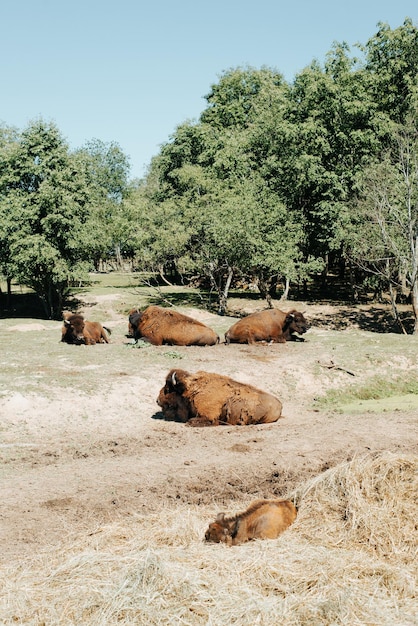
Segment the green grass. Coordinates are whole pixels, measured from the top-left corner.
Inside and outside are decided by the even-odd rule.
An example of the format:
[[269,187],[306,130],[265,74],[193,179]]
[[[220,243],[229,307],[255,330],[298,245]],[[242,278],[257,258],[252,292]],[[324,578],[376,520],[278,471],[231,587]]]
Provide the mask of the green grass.
[[393,410],[400,408],[411,410],[418,407],[418,376],[414,372],[388,380],[386,377],[378,376],[370,378],[367,384],[356,386],[352,385],[348,388],[328,390],[325,395],[315,401],[315,406],[323,408],[329,408],[343,412],[376,411]]

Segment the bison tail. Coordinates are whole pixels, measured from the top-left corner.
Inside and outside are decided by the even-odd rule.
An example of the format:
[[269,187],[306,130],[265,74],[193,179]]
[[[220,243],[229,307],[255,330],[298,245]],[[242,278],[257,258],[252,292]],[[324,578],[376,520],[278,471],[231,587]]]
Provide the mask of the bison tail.
[[107,327],[103,326],[104,329],[110,336],[112,333],[111,329],[110,329]]
[[227,345],[231,344],[230,343],[230,337],[228,331],[225,335],[225,339],[224,343]]

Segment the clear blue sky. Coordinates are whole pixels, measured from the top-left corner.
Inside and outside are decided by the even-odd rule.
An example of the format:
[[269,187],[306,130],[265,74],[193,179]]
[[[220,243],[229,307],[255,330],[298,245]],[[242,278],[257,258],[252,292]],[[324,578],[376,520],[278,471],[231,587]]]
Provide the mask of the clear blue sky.
[[179,125],[186,120],[197,120],[206,105],[204,97],[225,70],[240,66],[260,67],[264,65],[279,70],[289,82],[314,59],[323,62],[334,41],[345,41],[355,52],[354,43],[364,43],[377,32],[377,22],[382,21],[396,29],[408,17],[418,24],[418,0],[286,0],[146,0],[3,0],[0,10],[1,28],[0,46],[1,76],[0,122],[23,130],[31,120],[40,117],[47,121],[54,121],[72,148],[80,147],[88,140],[96,138],[105,142],[116,141],[131,160],[131,177],[142,177],[149,162]]

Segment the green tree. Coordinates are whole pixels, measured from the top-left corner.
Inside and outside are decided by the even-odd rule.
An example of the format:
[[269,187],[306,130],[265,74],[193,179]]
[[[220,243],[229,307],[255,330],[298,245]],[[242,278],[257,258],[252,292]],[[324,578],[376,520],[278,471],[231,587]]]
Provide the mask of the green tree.
[[267,86],[280,86],[284,84],[283,76],[277,71],[264,67],[259,70],[251,67],[230,69],[223,74],[218,83],[212,85],[210,93],[206,97],[208,105],[201,115],[201,122],[205,123],[218,130],[232,128],[240,129],[247,128],[255,119],[257,112],[256,105],[260,95]]
[[91,209],[88,221],[89,228],[101,235],[95,239],[95,246],[90,251],[96,270],[106,260],[113,258],[117,269],[123,269],[123,257],[133,254],[130,245],[131,231],[132,227],[129,221],[129,216],[125,206],[125,201],[129,194],[131,189],[128,178],[130,167],[129,160],[116,142],[106,143],[97,139],[93,139],[85,144],[76,154],[79,160],[81,169],[85,170],[88,186],[91,196]]
[[350,253],[355,263],[370,275],[378,277],[389,289],[395,318],[403,328],[396,306],[397,291],[406,291],[410,297],[415,321],[413,333],[418,333],[418,133],[417,118],[416,114],[410,116],[394,136],[390,150],[383,154],[380,160],[367,169],[362,178],[362,191],[353,214],[351,233]]
[[63,298],[72,281],[85,278],[89,263],[89,252],[92,241],[101,235],[86,227],[90,211],[92,196],[85,169],[77,156],[71,154],[56,125],[40,119],[31,123],[11,146],[7,153],[2,153],[0,181],[0,217],[2,242],[7,246],[7,268],[10,276],[35,290],[42,300],[47,317],[59,317]]
[[418,57],[418,27],[413,25],[412,20],[408,17],[400,27],[393,29],[381,21],[378,25],[378,32],[372,37],[361,48],[365,56],[365,69],[369,80],[368,90],[380,111],[384,112],[396,123],[405,123],[413,103],[418,85],[417,79]]
[[336,44],[327,56],[324,69],[315,62],[296,77],[291,93],[292,109],[285,119],[291,123],[291,130],[287,130],[288,141],[286,148],[287,162],[283,164],[279,191],[292,211],[299,212],[305,235],[303,246],[304,258],[322,258],[326,269],[330,255],[340,256],[344,247],[349,201],[355,194],[357,177],[378,149],[380,132],[375,105],[368,94],[366,77],[356,58],[351,58],[347,44]]
[[[12,273],[9,243],[10,235],[15,231],[15,225],[13,217],[7,209],[6,197],[0,184],[0,273],[4,275],[7,281],[8,301],[8,306],[10,302]],[[7,180],[7,171],[6,164],[17,143],[19,135],[17,129],[2,124],[0,127],[0,180]],[[6,209],[2,211],[2,206]]]

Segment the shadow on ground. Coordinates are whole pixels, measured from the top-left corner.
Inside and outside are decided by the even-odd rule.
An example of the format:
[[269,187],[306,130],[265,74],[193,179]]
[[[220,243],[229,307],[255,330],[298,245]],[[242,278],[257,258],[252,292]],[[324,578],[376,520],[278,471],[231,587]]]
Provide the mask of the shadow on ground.
[[[348,306],[329,313],[322,313],[313,315],[309,315],[309,320],[313,326],[330,330],[343,330],[352,327],[356,327],[362,330],[367,331],[381,333],[390,333],[401,334],[402,330],[400,326],[393,317],[390,311],[377,306],[372,305],[366,309],[361,309],[354,306]],[[414,321],[412,314],[408,312],[400,312],[400,319],[407,333],[409,334],[413,333]]]

